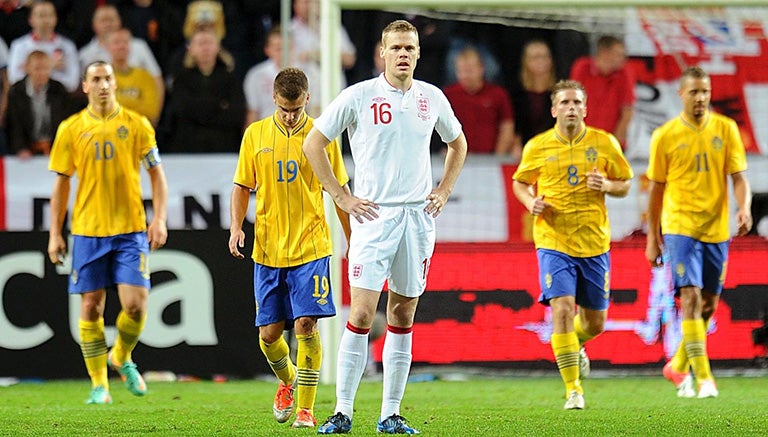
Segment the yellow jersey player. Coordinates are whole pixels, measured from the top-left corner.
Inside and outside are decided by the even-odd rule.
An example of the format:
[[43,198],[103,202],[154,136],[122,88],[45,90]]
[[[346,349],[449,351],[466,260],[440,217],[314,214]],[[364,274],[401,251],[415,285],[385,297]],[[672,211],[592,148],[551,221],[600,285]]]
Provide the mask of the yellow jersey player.
[[[92,382],[92,392],[86,403],[95,404],[111,403],[107,371],[107,364],[119,373],[131,393],[140,396],[146,393],[146,386],[131,356],[144,327],[150,278],[148,259],[149,251],[162,247],[166,241],[167,184],[157,147],[154,130],[146,118],[119,105],[115,99],[116,83],[112,66],[104,62],[94,62],[86,68],[82,87],[88,98],[88,107],[60,123],[50,157],[49,169],[56,173],[51,200],[51,223],[48,248],[49,259],[56,264],[62,263],[67,250],[62,230],[67,209],[71,177],[76,175],[78,180],[71,225],[73,240],[69,293],[81,295],[79,330],[82,354]],[[107,287],[116,286],[122,308],[115,322],[118,334],[113,347],[108,354],[104,333],[104,311]],[[153,215],[151,224],[147,227],[140,182],[140,167],[142,163],[151,178]]]
[[[280,424],[289,419],[294,409],[293,390],[297,388],[298,411],[292,428],[316,427],[313,411],[322,358],[322,346],[317,328],[317,318],[335,316],[335,311],[330,282],[329,258],[332,253],[330,233],[325,216],[322,189],[302,151],[303,140],[314,124],[305,111],[309,98],[307,77],[300,69],[287,68],[280,71],[274,80],[273,99],[277,109],[273,115],[250,125],[244,133],[235,175],[231,203],[230,253],[237,258],[245,258],[240,250],[244,245],[245,236],[242,225],[248,207],[251,190],[256,192],[255,234],[252,255],[254,263],[254,290],[257,312],[255,324],[259,329],[259,344],[270,366],[280,381],[273,405],[273,415]],[[345,186],[349,180],[337,140],[324,149],[336,176]],[[297,343],[297,364],[293,364],[289,355],[289,347],[282,335],[284,330],[295,328]],[[349,218],[347,214],[337,210],[342,225],[348,238]]]
[[652,266],[662,265],[662,250],[668,253],[676,292],[680,298],[682,313],[682,342],[672,359],[664,366],[663,375],[677,386],[679,397],[697,396],[690,372],[691,367],[698,383],[698,398],[716,397],[718,393],[711,370],[706,348],[706,332],[708,324],[717,307],[725,278],[730,237],[727,176],[731,176],[737,207],[737,235],[745,235],[752,227],[750,186],[744,174],[747,168],[745,150],[736,121],[710,111],[711,83],[708,73],[698,67],[690,67],[683,72],[678,92],[683,104],[682,114],[656,129],[652,135],[647,176],[651,182],[649,196],[646,256]]
[[555,127],[531,139],[524,148],[521,162],[513,177],[513,189],[516,196],[534,216],[534,240],[538,256],[541,293],[539,301],[552,309],[552,328],[551,344],[559,371],[566,387],[565,409],[584,409],[584,401],[579,362],[587,360],[583,348],[584,343],[603,332],[610,295],[610,229],[605,202],[605,195],[624,197],[628,192],[633,173],[616,138],[604,131],[586,126],[584,119],[587,114],[587,97],[582,85],[574,81],[559,81],[553,89],[551,113],[556,120]]

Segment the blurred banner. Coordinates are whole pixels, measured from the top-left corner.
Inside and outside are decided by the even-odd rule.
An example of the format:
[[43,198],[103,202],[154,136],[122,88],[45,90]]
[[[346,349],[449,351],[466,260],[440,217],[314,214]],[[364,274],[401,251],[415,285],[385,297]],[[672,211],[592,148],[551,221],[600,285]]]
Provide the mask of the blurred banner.
[[[252,263],[250,259],[235,260],[227,250],[229,231],[214,230],[210,231],[172,231],[164,248],[150,255],[150,265],[153,272],[145,330],[133,355],[141,371],[156,370],[206,377],[216,374],[247,376],[271,372],[259,348],[257,329],[254,325],[255,313],[252,282]],[[0,232],[0,372],[0,376],[66,378],[81,378],[87,376],[79,346],[78,326],[80,297],[67,294],[68,272],[49,263],[45,252],[47,245],[47,232]],[[119,310],[117,291],[109,291],[105,316],[108,344],[112,345],[115,337],[114,321]]]
[[[496,243],[530,241],[530,216],[513,195],[511,182],[516,166],[488,155],[469,155],[447,206],[439,218],[437,229],[437,241],[447,243]],[[169,185],[168,214],[168,228],[174,230],[212,230],[229,229],[229,205],[232,187],[232,179],[237,157],[233,155],[170,155],[162,158]],[[30,231],[48,230],[50,222],[49,201],[54,175],[47,170],[47,159],[40,157],[27,160],[6,157],[0,159],[0,231]],[[632,164],[636,177],[626,198],[606,197],[613,240],[620,240],[643,230],[647,198],[642,176],[647,166],[645,160],[635,160]],[[768,157],[750,154],[748,174],[754,193],[768,192]],[[440,183],[445,157],[436,154],[432,159],[433,184]],[[148,177],[144,173],[142,181],[145,205],[151,213],[151,191]],[[354,165],[350,157],[345,157],[345,161],[354,186]],[[253,200],[246,216],[247,225],[254,221]],[[76,181],[74,177],[70,205],[74,202]]]
[[[471,365],[518,368],[549,368],[553,365],[549,337],[551,332],[548,310],[537,302],[539,292],[535,252],[531,244],[463,244],[439,243],[431,263],[427,291],[421,299],[415,322],[413,359],[416,365],[433,364]],[[228,231],[217,230],[200,231],[171,231],[167,246],[151,255],[152,280],[147,323],[134,356],[142,371],[157,370],[206,378],[216,374],[245,377],[271,373],[259,349],[252,293],[252,261],[236,260],[227,253]],[[60,378],[80,378],[86,375],[78,343],[79,298],[66,295],[67,274],[49,263],[44,252],[48,236],[42,232],[6,232],[0,236],[0,376]],[[643,256],[644,240],[629,240],[613,244],[611,302],[605,333],[587,345],[591,360],[621,367],[659,365],[671,354],[679,341],[679,315],[668,282],[651,280],[651,273]],[[760,237],[735,240],[731,250],[728,276],[720,305],[715,315],[707,350],[713,360],[745,365],[765,353],[764,347],[752,345],[751,331],[762,325],[768,304],[768,248]],[[112,344],[115,334],[113,326],[118,309],[116,292],[108,293],[106,318],[108,344]],[[373,342],[374,359],[380,361],[382,341]],[[350,300],[346,288],[343,295],[346,306]]]
[[637,78],[635,111],[629,133],[627,155],[631,158],[647,158],[650,136],[653,130],[667,120],[678,115],[682,109],[677,90],[682,71],[688,66],[700,66],[710,74],[712,82],[712,106],[715,111],[735,119],[739,125],[747,152],[757,154],[768,154],[768,124],[759,122],[760,117],[768,111],[768,70],[764,67],[768,61],[768,22],[764,21],[766,8],[709,7],[705,8],[628,8],[625,23],[625,42],[630,65]]

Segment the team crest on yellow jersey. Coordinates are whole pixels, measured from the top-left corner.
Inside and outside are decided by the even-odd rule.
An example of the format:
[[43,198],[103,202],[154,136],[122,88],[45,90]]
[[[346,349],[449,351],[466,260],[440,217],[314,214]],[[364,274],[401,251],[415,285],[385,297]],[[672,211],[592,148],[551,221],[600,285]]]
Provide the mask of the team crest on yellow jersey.
[[123,140],[127,139],[128,135],[128,129],[123,125],[121,125],[120,128],[117,129],[117,135],[119,139]]
[[721,150],[723,147],[723,141],[719,136],[715,136],[712,140],[712,141],[711,145],[714,150]]
[[545,276],[545,282],[546,288],[551,288],[552,284],[553,281],[552,276],[550,273],[546,273]]
[[586,153],[586,159],[588,163],[592,164],[596,162],[598,153],[597,152],[594,148],[595,147],[590,147],[586,150],[585,155]]

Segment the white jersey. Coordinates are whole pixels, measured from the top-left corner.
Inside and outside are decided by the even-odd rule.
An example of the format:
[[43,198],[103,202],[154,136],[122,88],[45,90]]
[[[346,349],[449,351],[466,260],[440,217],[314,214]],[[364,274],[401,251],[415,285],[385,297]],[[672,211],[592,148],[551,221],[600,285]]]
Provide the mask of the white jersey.
[[430,145],[432,134],[435,129],[445,143],[453,141],[461,134],[461,127],[447,99],[440,89],[423,81],[414,80],[410,89],[405,94],[389,84],[383,74],[376,78],[357,83],[342,91],[315,121],[314,125],[327,139],[335,139],[347,128],[355,167],[354,180],[354,195],[384,205],[424,203],[432,188]]
[[275,111],[275,105],[273,97],[273,88],[274,80],[280,70],[276,63],[270,59],[268,59],[250,68],[244,79],[243,87],[248,109],[257,113],[257,120],[264,118]]
[[8,52],[8,48],[5,42],[1,37],[0,40],[0,70],[6,68],[7,66],[9,53]]
[[24,68],[26,64],[28,55],[35,50],[39,50],[48,54],[54,62],[61,57],[64,61],[64,69],[52,69],[51,78],[60,82],[71,92],[77,90],[81,82],[77,48],[73,42],[64,36],[55,33],[51,40],[43,41],[29,33],[14,40],[11,44],[9,53],[7,74],[10,83],[12,84],[24,78],[26,74]]
[[[161,69],[154,56],[148,44],[142,39],[133,36],[131,39],[127,64],[133,67],[138,67],[148,71],[154,77],[158,77],[162,75]],[[107,49],[99,43],[98,39],[94,38],[79,50],[79,61],[83,72],[88,65],[96,61],[102,61],[111,62],[111,55]]]
[[[320,75],[320,62],[319,55],[323,50],[320,44],[320,38],[319,29],[311,27],[306,23],[295,17],[291,21],[290,27],[291,37],[291,63],[305,71],[309,79],[310,87],[314,83],[320,83],[319,79]],[[356,55],[356,49],[343,25],[337,28],[337,33],[339,44],[339,49],[342,54],[347,54]],[[341,86],[342,89],[347,86],[345,74],[343,70],[340,72]],[[320,102],[320,94],[316,92],[311,95],[316,102]],[[309,77],[311,73],[315,77]]]

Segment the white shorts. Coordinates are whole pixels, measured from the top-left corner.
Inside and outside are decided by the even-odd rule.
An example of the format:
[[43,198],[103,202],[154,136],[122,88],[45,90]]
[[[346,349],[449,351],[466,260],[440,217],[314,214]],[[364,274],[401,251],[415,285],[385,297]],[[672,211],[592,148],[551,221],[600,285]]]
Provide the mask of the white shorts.
[[348,277],[351,286],[380,292],[388,279],[389,290],[406,297],[418,297],[425,291],[430,259],[434,251],[435,239],[435,219],[424,211],[425,204],[409,206],[381,206],[377,212],[379,217],[371,221],[366,221],[362,224],[353,219],[350,224],[352,229],[349,252],[349,264]]

